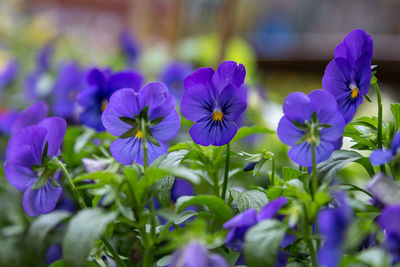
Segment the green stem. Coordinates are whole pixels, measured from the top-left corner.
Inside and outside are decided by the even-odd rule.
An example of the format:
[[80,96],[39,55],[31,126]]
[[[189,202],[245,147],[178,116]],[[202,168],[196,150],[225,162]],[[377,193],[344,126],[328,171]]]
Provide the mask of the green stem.
[[[378,130],[377,137],[378,149],[382,149],[383,146],[382,141],[382,124],[383,126],[382,118],[383,112],[382,101],[379,87],[376,81],[374,84],[373,83],[376,92],[378,105]],[[385,174],[386,174],[385,165],[380,165],[380,170]]]
[[[74,194],[76,199],[77,199],[80,206],[83,209],[87,207],[82,197],[74,184],[74,183],[65,166],[64,163],[57,159],[56,161],[58,165],[63,172],[69,183]],[[118,265],[119,266],[124,267],[125,265],[121,259],[118,254],[106,238],[102,237],[101,239],[103,243],[112,255],[113,257],[116,261]]]
[[275,185],[275,161],[274,157],[272,157],[271,162],[272,165],[271,170],[271,181],[272,185]]
[[316,174],[317,168],[315,150],[315,143],[313,142],[311,142],[312,161],[312,183],[311,192],[313,201],[315,199],[315,195],[317,191],[318,186],[317,173]]
[[230,144],[229,142],[226,146],[226,154],[225,171],[223,185],[221,197],[225,202],[227,186],[229,173],[229,169],[230,151]]
[[308,220],[308,215],[307,210],[305,206],[303,206],[304,212],[303,219],[304,217],[304,229],[305,239],[309,252],[311,258],[312,266],[314,267],[318,267],[317,261],[316,258],[316,254],[313,242],[312,241],[312,223],[309,223]]
[[146,126],[144,119],[142,119],[141,122],[141,126],[142,136],[143,134],[142,138],[143,154],[144,168],[145,170],[148,166],[147,148],[146,137],[146,129],[145,124]]

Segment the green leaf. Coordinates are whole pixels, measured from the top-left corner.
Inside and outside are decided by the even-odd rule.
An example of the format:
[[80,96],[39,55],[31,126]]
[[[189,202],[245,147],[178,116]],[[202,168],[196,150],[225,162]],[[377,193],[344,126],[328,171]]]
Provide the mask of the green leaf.
[[268,266],[274,266],[279,247],[284,236],[286,231],[286,226],[280,222],[276,220],[264,220],[248,230],[245,236],[245,244],[244,251],[246,256],[248,267]]
[[235,190],[230,190],[232,198],[234,199],[237,204],[238,208],[240,212],[244,212],[250,208],[254,208],[257,212],[258,211],[268,203],[268,199],[265,193],[262,192],[257,190],[251,190],[243,192],[242,193]]
[[334,177],[337,172],[339,171],[349,163],[352,162],[356,162],[362,165],[369,172],[370,170],[366,168],[363,164],[368,165],[364,160],[360,161],[363,163],[358,162],[364,157],[357,152],[353,151],[343,150],[339,150],[333,152],[329,159],[317,165],[317,176],[321,183],[325,183],[330,184]]
[[162,207],[170,207],[171,193],[170,191],[173,185],[175,180],[173,176],[168,175],[168,176],[161,179],[157,181],[156,182],[153,186],[153,188],[154,194],[157,199],[159,203]]
[[106,171],[95,171],[97,172],[93,172],[81,175],[73,179],[75,183],[83,180],[102,180],[106,181],[115,180],[120,180],[122,179],[121,175],[112,172]]
[[247,127],[243,127],[238,130],[235,136],[232,140],[231,143],[235,142],[247,136],[254,134],[271,134],[275,132],[263,126],[255,125],[257,126]]
[[229,206],[220,198],[215,196],[209,195],[198,195],[196,196],[185,196],[181,197],[177,200],[175,208],[177,212],[180,212],[186,208],[192,205],[206,205],[209,210],[213,216],[215,216],[217,222],[221,223],[221,224],[229,220],[233,215],[233,214]]
[[392,103],[390,108],[392,112],[394,119],[396,127],[398,130],[400,127],[400,103]]
[[79,211],[76,216],[72,218],[69,224],[62,243],[63,255],[66,265],[75,267],[86,266],[86,260],[91,250],[94,246],[95,242],[101,239],[108,224],[112,222],[116,218],[117,214],[116,212],[108,212],[100,208],[90,208]]
[[307,173],[308,172],[305,172],[299,171],[293,168],[284,166],[286,167],[282,167],[282,176],[285,181],[290,181],[288,180],[296,179],[303,175]]
[[136,124],[136,120],[135,118],[125,117],[119,117],[120,120],[130,125],[135,126]]
[[50,265],[47,267],[64,267],[64,260],[60,259],[62,260],[58,260],[54,262]]
[[371,248],[367,250],[362,251],[357,257],[357,260],[367,265],[367,266],[376,267],[387,267],[391,266],[389,258],[386,252],[382,248],[378,248],[374,247],[376,248]]
[[38,216],[32,223],[29,228],[28,233],[28,240],[34,243],[34,247],[40,251],[42,247],[45,243],[45,239],[48,233],[53,229],[60,223],[69,217],[71,214],[70,212],[61,210],[56,210],[48,214]]
[[93,130],[88,128],[87,130],[86,128],[82,135],[79,136],[76,140],[74,147],[74,151],[75,153],[79,153],[86,145],[95,134],[96,132]]

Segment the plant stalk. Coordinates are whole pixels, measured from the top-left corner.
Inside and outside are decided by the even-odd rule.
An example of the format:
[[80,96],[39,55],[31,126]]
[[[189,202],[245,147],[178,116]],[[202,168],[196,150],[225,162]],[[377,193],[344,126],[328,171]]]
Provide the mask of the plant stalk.
[[230,154],[230,144],[229,142],[226,146],[226,154],[225,171],[223,185],[221,197],[225,202],[227,188],[229,172],[229,168]]

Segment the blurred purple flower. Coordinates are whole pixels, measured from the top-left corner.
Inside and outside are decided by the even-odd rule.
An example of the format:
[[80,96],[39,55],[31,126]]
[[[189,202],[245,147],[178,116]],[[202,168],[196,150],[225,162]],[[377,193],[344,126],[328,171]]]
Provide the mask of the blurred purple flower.
[[16,60],[10,60],[2,70],[0,70],[0,96],[2,93],[4,88],[10,84],[15,81],[18,75],[19,69],[19,62]]
[[392,263],[393,265],[400,261],[400,226],[399,222],[400,218],[400,206],[398,205],[386,207],[378,218],[378,222],[380,226],[385,232],[385,243],[388,250],[392,257]]
[[333,95],[337,102],[339,111],[342,113],[346,123],[350,122],[356,112],[359,105],[363,102],[363,98],[368,92],[370,86],[371,76],[371,62],[373,54],[373,44],[372,37],[363,30],[359,29],[351,31],[345,38],[344,41],[337,46],[335,50],[335,58],[330,62],[326,68],[322,83],[322,88]]
[[189,64],[184,62],[174,61],[167,64],[161,72],[159,78],[161,82],[165,83],[168,88],[173,95],[179,100],[181,99],[184,93],[184,79],[193,72],[193,67]]
[[278,126],[277,133],[280,140],[287,145],[292,146],[288,153],[289,157],[295,162],[300,165],[308,167],[312,167],[312,161],[311,142],[315,142],[316,162],[318,163],[327,159],[331,155],[335,148],[337,141],[342,135],[344,131],[345,123],[342,116],[338,110],[336,102],[330,94],[322,90],[314,90],[309,95],[299,92],[289,94],[283,105],[284,116],[281,119]]
[[0,134],[3,135],[10,135],[11,133],[11,128],[19,113],[18,111],[11,109],[6,109],[0,108]]
[[132,34],[127,30],[125,30],[120,33],[119,37],[119,41],[121,49],[127,61],[128,65],[133,65],[136,61],[138,57],[139,53],[139,46],[136,40]]
[[396,157],[400,155],[400,132],[398,132],[394,137],[391,144],[391,150],[378,149],[373,152],[370,156],[370,160],[372,164],[376,166],[378,165],[382,165],[387,163]]
[[54,243],[56,244],[53,244],[47,249],[45,258],[46,262],[47,265],[51,265],[52,263],[62,259],[63,258],[62,249],[61,245],[58,243]]
[[342,256],[342,245],[345,238],[346,232],[352,218],[352,212],[350,208],[347,204],[345,200],[344,195],[338,193],[337,198],[339,206],[335,208],[326,208],[320,211],[318,215],[318,224],[320,233],[324,236],[325,240],[323,246],[318,252],[318,260],[322,266],[331,267],[339,266],[338,265]]
[[55,116],[59,116],[72,121],[77,121],[78,106],[77,108],[76,98],[78,94],[84,87],[84,77],[85,73],[81,68],[76,62],[69,62],[63,63],[60,67],[57,78],[54,84],[52,99],[53,97],[52,106],[52,110]]
[[53,43],[47,43],[40,49],[36,57],[36,66],[35,71],[40,73],[47,72],[50,68],[52,59],[54,52],[54,47]]
[[110,70],[106,69],[102,71],[94,67],[87,75],[87,82],[88,86],[77,96],[78,103],[82,106],[83,110],[80,116],[81,123],[93,128],[98,131],[104,131],[105,129],[101,120],[101,116],[108,103],[109,99],[113,93],[122,88],[131,88],[133,91],[138,92],[142,85],[143,79],[142,75],[133,71],[123,71],[112,74]]
[[48,108],[45,102],[41,101],[38,101],[18,114],[15,119],[11,127],[11,133],[14,134],[23,128],[28,127],[26,126],[34,125],[38,123],[43,119],[47,117],[48,113]]
[[193,241],[192,240],[186,247],[176,250],[173,254],[169,262],[168,267],[227,267],[229,266],[224,258],[218,254],[213,254],[208,252],[207,248],[203,244]]
[[129,165],[134,162],[143,165],[143,155],[142,142],[143,135],[142,128],[145,127],[146,131],[146,140],[149,164],[157,158],[167,152],[167,147],[165,143],[176,135],[180,127],[180,119],[175,107],[175,98],[169,93],[167,87],[163,84],[158,82],[154,82],[146,85],[138,91],[126,88],[119,90],[112,95],[109,103],[103,113],[102,120],[104,126],[112,135],[120,137],[112,143],[110,149],[111,153],[116,160],[122,164]]
[[7,159],[4,168],[5,175],[7,179],[15,188],[24,192],[22,203],[25,212],[30,216],[38,216],[40,213],[45,214],[51,212],[55,207],[62,193],[62,189],[58,182],[59,175],[58,168],[51,163],[51,158],[59,155],[59,151],[66,131],[66,123],[64,119],[56,117],[51,117],[42,120],[37,125],[33,125],[23,128],[11,137],[7,149]]
[[196,122],[190,129],[190,134],[195,143],[205,146],[211,145],[220,146],[224,145],[230,142],[235,135],[238,129],[237,120],[247,107],[246,100],[246,90],[243,84],[246,74],[245,67],[241,64],[231,61],[224,61],[218,68],[216,72],[211,68],[200,68],[187,77],[184,82],[185,92],[181,104],[181,113],[189,120]]

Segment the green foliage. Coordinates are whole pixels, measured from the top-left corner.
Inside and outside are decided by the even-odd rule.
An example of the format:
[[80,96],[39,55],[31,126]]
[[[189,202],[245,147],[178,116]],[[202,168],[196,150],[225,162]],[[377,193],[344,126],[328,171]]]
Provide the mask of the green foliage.
[[233,199],[236,203],[238,207],[239,212],[243,212],[251,208],[256,209],[254,210],[259,211],[268,201],[266,194],[260,191],[256,190],[251,190],[243,192],[239,192],[235,190],[231,189],[230,192]]

